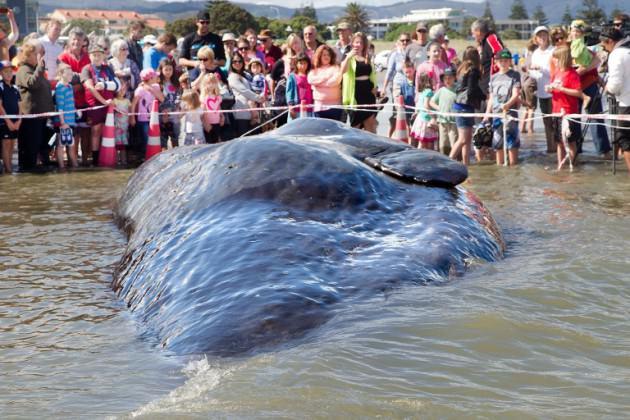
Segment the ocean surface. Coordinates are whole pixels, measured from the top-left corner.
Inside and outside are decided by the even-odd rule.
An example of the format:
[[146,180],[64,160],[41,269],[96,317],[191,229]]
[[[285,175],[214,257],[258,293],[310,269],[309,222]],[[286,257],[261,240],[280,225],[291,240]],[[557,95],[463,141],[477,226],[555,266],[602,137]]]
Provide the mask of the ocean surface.
[[183,358],[162,350],[110,289],[111,275],[126,246],[125,238],[112,221],[112,208],[132,171],[86,171],[0,177],[0,419],[15,418],[342,418],[376,417],[393,418],[623,418],[630,412],[630,179],[624,167],[613,177],[610,164],[593,156],[588,142],[585,157],[573,173],[553,171],[554,158],[542,152],[542,138],[523,136],[523,164],[509,168],[486,164],[472,166],[465,186],[481,197],[501,227],[507,243],[506,258],[496,263],[475,266],[463,276],[441,285],[406,286],[347,307],[297,345],[246,358]]

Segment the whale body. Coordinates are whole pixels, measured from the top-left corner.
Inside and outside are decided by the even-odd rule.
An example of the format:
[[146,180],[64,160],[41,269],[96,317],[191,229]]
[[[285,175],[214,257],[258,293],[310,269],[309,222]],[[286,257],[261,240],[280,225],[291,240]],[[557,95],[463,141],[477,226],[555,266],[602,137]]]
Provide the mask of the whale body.
[[115,211],[117,221],[128,236],[128,244],[111,285],[143,325],[167,349],[178,354],[238,355],[270,350],[292,343],[327,321],[339,307],[406,284],[441,283],[459,275],[474,261],[496,261],[505,250],[500,230],[483,204],[471,193],[458,185],[468,177],[466,167],[437,153],[418,149],[323,119],[298,119],[279,129],[256,136],[242,138],[215,145],[182,147],[167,150],[146,162],[132,175]]

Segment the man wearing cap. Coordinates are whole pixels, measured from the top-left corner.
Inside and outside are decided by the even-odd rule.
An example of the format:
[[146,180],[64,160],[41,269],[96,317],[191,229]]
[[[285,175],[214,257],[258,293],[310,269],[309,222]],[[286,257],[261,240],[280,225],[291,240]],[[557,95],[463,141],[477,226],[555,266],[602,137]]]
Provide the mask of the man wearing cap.
[[177,40],[173,34],[166,33],[159,36],[157,40],[157,44],[146,51],[144,55],[143,69],[149,69],[157,70],[159,64],[162,59],[168,57],[171,52],[177,47]]
[[428,30],[427,25],[423,22],[418,22],[416,26],[416,32],[415,41],[412,42],[406,47],[405,51],[407,58],[413,62],[415,68],[416,68],[425,61],[427,60]]
[[[614,26],[603,30],[600,36],[602,47],[609,53],[608,60],[608,79],[605,87],[605,91],[614,97],[618,104],[618,114],[630,117],[630,54],[629,39],[624,37],[622,31]],[[613,120],[611,123],[624,128],[616,129],[616,135],[614,140],[623,151],[624,159],[630,174],[630,121],[626,120]]]
[[220,66],[225,65],[226,56],[221,37],[209,31],[210,16],[207,11],[200,11],[197,16],[197,30],[185,37],[180,49],[179,60],[179,65],[187,67],[189,69],[200,66],[197,57],[197,53],[201,47],[206,46],[210,47],[213,51],[215,56],[215,62]]
[[[538,48],[532,53],[529,69],[529,75],[537,82],[537,96],[541,112],[544,114],[552,114],[552,97],[551,93],[545,90],[545,86],[549,85],[551,77],[550,71],[551,57],[554,49],[550,46],[549,29],[542,25],[535,28],[533,34],[535,42]],[[547,153],[555,153],[556,149],[553,133],[552,119],[546,116],[543,120],[545,131]]]
[[337,56],[337,62],[339,63],[343,61],[348,53],[352,50],[351,41],[352,32],[350,25],[346,22],[340,22],[337,26],[336,31],[338,36],[338,40],[335,44],[335,48]]
[[489,24],[486,20],[480,19],[472,23],[471,28],[471,33],[481,49],[480,59],[481,57],[482,75],[479,84],[481,90],[487,97],[488,93],[490,77],[498,71],[498,67],[494,65],[494,56],[505,47],[499,37],[492,31],[491,32]]
[[270,71],[273,66],[275,62],[281,59],[283,54],[281,50],[278,46],[274,44],[271,30],[267,29],[263,29],[258,36],[258,38],[261,42],[260,50],[264,53],[265,57],[265,63],[268,70]]

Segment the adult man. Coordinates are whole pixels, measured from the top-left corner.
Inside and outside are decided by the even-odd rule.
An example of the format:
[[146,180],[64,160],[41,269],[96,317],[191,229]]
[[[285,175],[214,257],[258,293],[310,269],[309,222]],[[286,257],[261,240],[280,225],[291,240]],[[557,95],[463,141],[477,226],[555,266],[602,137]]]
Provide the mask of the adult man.
[[258,38],[261,42],[260,48],[265,56],[265,63],[269,72],[276,61],[281,59],[283,54],[281,50],[278,46],[273,43],[273,39],[271,30],[267,29],[263,29],[258,36]]
[[307,25],[303,30],[303,36],[305,47],[305,54],[312,60],[316,49],[322,44],[317,38],[317,28],[313,25]]
[[475,20],[471,26],[471,33],[473,37],[479,45],[481,49],[481,57],[482,75],[479,84],[481,90],[487,97],[489,85],[491,75],[498,71],[498,69],[494,64],[494,56],[500,51],[504,49],[504,45],[497,35],[492,31],[490,29],[488,22],[484,20]]
[[142,38],[142,34],[145,28],[144,22],[140,21],[132,21],[129,26],[129,36],[127,42],[129,49],[129,59],[135,62],[141,72],[143,68],[143,52],[142,47],[139,42]]
[[445,41],[446,34],[446,30],[445,26],[441,23],[434,25],[430,27],[429,32],[429,37],[432,42],[436,42],[440,46],[441,50],[441,61],[442,61],[450,65],[446,50],[444,49],[443,45]]
[[[529,74],[532,79],[536,80],[537,88],[537,96],[542,114],[551,114],[552,110],[551,93],[546,91],[545,88],[550,82],[550,68],[553,49],[550,45],[549,34],[549,29],[545,26],[537,26],[533,32],[535,42],[538,47],[532,54],[529,69]],[[556,149],[553,133],[552,121],[550,117],[545,117],[543,121],[545,132],[547,148],[547,153],[554,153]]]
[[199,61],[197,58],[197,53],[200,48],[204,46],[210,47],[214,51],[216,65],[224,66],[226,58],[223,43],[221,37],[209,31],[210,16],[207,11],[200,11],[197,16],[196,31],[186,36],[181,46],[179,57],[179,64],[189,69],[191,69],[199,66]]
[[157,44],[153,47],[149,48],[145,54],[144,53],[143,69],[149,69],[157,70],[160,62],[162,59],[167,57],[177,46],[177,40],[173,34],[166,33],[159,36],[157,40]]
[[418,22],[416,26],[416,34],[415,41],[411,42],[405,49],[405,53],[408,59],[414,63],[414,67],[416,68],[425,61],[427,60],[428,32],[428,26],[423,22]]
[[336,31],[339,38],[335,45],[335,48],[337,55],[336,59],[337,63],[341,63],[345,58],[348,53],[352,50],[351,41],[352,32],[350,25],[346,22],[340,22],[337,26]]
[[[614,96],[618,104],[618,114],[630,117],[630,50],[628,37],[624,39],[623,34],[620,29],[613,27],[609,27],[603,29],[600,38],[602,46],[609,53],[608,60],[608,79],[605,88],[606,92]],[[626,120],[612,121],[612,123],[623,128],[616,130],[616,135],[614,140],[622,150],[626,165],[630,174],[630,121]]]
[[47,71],[47,77],[53,86],[55,85],[52,82],[56,80],[57,61],[59,56],[63,51],[63,46],[58,41],[62,25],[61,21],[55,19],[51,19],[46,26],[46,34],[38,39],[45,51],[44,59]]

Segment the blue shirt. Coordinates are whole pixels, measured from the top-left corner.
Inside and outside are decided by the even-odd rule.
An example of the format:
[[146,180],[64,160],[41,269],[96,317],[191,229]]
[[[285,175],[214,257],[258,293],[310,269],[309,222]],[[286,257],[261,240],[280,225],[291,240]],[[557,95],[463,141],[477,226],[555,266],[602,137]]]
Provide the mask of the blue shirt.
[[[75,126],[76,124],[74,98],[73,89],[71,85],[65,85],[60,82],[56,84],[55,95],[56,110],[64,113],[63,117],[66,124],[70,126]],[[56,116],[52,118],[54,124],[60,124],[60,118]]]
[[165,53],[156,49],[155,47],[151,47],[149,50],[144,53],[143,64],[143,69],[147,69],[150,68],[157,71],[160,61],[165,58],[169,56]]

